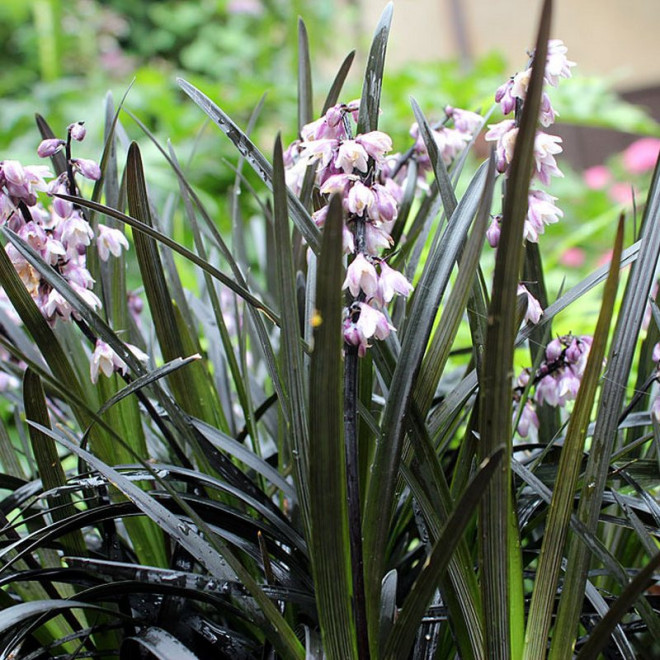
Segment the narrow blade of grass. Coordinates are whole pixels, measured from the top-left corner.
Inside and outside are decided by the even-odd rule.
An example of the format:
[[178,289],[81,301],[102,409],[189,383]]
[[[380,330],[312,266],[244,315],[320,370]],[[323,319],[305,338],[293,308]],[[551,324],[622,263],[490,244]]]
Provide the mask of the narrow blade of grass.
[[309,507],[311,514],[312,541],[311,550],[318,613],[326,652],[332,660],[357,659],[355,627],[351,600],[352,596],[347,509],[346,471],[344,451],[342,384],[343,380],[342,337],[343,277],[342,254],[342,211],[340,198],[336,195],[331,201],[324,230],[322,248],[318,263],[316,302],[320,323],[315,329],[310,374],[310,425],[309,436],[315,440],[310,446],[309,463]]
[[[296,297],[296,277],[289,223],[288,205],[281,138],[278,134],[275,145],[273,167],[273,212],[275,243],[276,275],[277,280],[276,285],[280,307],[281,331],[280,337],[283,383],[286,389],[285,397],[280,404],[289,408],[286,437],[291,438],[290,448],[297,491],[303,493],[308,491],[309,451],[307,393],[303,370],[303,356],[301,348],[300,321]],[[310,524],[309,503],[305,497],[300,499],[304,526],[309,538]]]
[[[512,435],[512,371],[516,321],[517,287],[521,273],[522,259],[523,226],[528,207],[528,193],[534,162],[534,145],[542,93],[551,15],[551,0],[544,2],[536,44],[533,67],[515,146],[503,209],[502,231],[497,253],[480,390],[480,457],[488,457],[505,439],[507,451],[498,472],[489,484],[487,497],[482,500],[480,508],[480,548],[482,568],[482,582],[486,628],[487,656],[492,660],[507,660],[518,657],[524,620],[511,621],[512,599],[522,600],[521,576],[510,575],[511,554],[516,552],[516,541],[510,538],[511,495],[510,448],[509,440]],[[512,631],[516,641],[512,647]],[[516,611],[522,613],[519,606]]]
[[562,450],[552,499],[549,509],[530,608],[525,638],[525,658],[530,660],[544,656],[546,651],[562,559],[573,506],[575,488],[577,483],[588,425],[602,369],[618,286],[618,261],[621,255],[623,242],[623,222],[620,221],[613,253],[611,270],[605,288],[601,309],[588,360],[568,426]]
[[362,90],[357,128],[358,134],[363,134],[377,129],[385,58],[393,10],[393,3],[389,2],[382,13],[373,38],[368,58]]
[[[272,166],[247,136],[218,106],[199,90],[183,79],[178,79],[178,83],[185,93],[212,119],[234,144],[241,154],[267,186],[272,189]],[[289,197],[291,216],[300,232],[314,252],[318,253],[320,246],[320,233],[309,214],[300,201],[288,188],[287,193]]]
[[[41,433],[35,428],[30,425],[29,432],[32,448],[44,489],[49,490],[64,486],[67,480],[54,441],[48,436]],[[23,394],[26,418],[46,427],[51,426],[43,388],[39,376],[33,371],[28,368],[25,372],[23,383]],[[69,495],[51,496],[48,500],[52,515],[54,520],[62,520],[74,513],[74,508]],[[87,554],[85,544],[82,534],[79,530],[63,537],[62,542],[66,552],[83,556]]]
[[[640,252],[627,284],[608,360],[608,377],[604,384],[584,480],[585,486],[582,491],[577,515],[590,531],[595,531],[600,511],[602,496],[609,471],[609,465],[617,435],[617,430],[626,390],[624,385],[628,380],[641,326],[660,253],[660,163],[656,165],[644,214]],[[569,551],[569,563],[559,607],[550,657],[557,660],[572,647],[577,631],[578,619],[581,607],[581,595],[588,570],[589,554],[582,544],[573,539]]]
[[490,458],[482,462],[477,473],[457,503],[453,513],[444,526],[442,533],[436,542],[421,571],[401,608],[400,612],[384,648],[383,657],[390,660],[408,657],[418,631],[423,616],[470,519],[484,493],[486,488],[505,452],[500,450]]
[[313,117],[313,98],[311,68],[308,34],[304,21],[300,17],[298,20],[298,129],[301,130],[304,125],[312,121]]
[[336,104],[351,66],[355,57],[355,52],[353,49],[346,57],[342,63],[334,79],[325,101],[322,111],[322,115],[326,113],[328,109]]

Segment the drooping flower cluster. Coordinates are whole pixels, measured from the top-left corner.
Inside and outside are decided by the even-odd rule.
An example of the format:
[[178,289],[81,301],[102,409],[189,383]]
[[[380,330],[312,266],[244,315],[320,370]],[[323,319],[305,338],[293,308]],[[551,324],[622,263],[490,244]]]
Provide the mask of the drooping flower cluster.
[[[357,120],[358,102],[354,101],[348,104],[339,104],[329,109],[323,117],[303,127],[300,139],[293,143],[286,151],[287,183],[294,191],[300,192],[305,174],[310,165],[316,165],[315,183],[325,202],[333,194],[341,194],[346,219],[343,235],[344,253],[354,256],[349,264],[343,288],[350,292],[352,299],[344,312],[344,338],[347,344],[358,347],[358,354],[364,356],[371,339],[385,339],[393,329],[384,309],[396,294],[407,296],[412,290],[412,286],[403,275],[389,266],[378,254],[392,245],[390,231],[397,216],[401,193],[401,187],[384,173],[385,156],[392,148],[391,138],[385,132],[373,131],[353,137],[353,123]],[[312,216],[319,227],[324,225],[328,207],[323,204]]]
[[[592,337],[584,335],[578,337],[568,334],[552,340],[546,347],[545,358],[533,378],[532,385],[535,389],[534,394],[527,399],[520,415],[517,429],[520,436],[526,438],[532,428],[538,429],[539,423],[536,413],[535,404],[541,405],[545,403],[553,407],[565,407],[568,402],[576,398],[592,344]],[[523,392],[527,388],[531,378],[530,369],[524,369],[518,378],[517,385],[514,391],[514,421],[518,416],[518,410]]]
[[[100,259],[106,261],[110,255],[119,256],[122,250],[128,249],[128,242],[124,234],[119,230],[98,223],[96,233],[79,208],[71,202],[53,196],[51,205],[44,205],[44,193],[50,196],[59,193],[77,195],[76,175],[95,181],[102,175],[99,166],[92,160],[71,157],[71,141],[83,141],[86,131],[82,121],[68,126],[66,139],[45,139],[40,144],[36,153],[46,159],[61,150],[65,151],[67,168],[55,179],[47,166],[24,166],[16,160],[0,161],[0,225],[5,225],[19,236],[65,279],[71,288],[93,309],[101,308],[101,302],[93,290],[94,280],[87,267],[87,249],[95,242]],[[61,293],[48,284],[12,243],[8,243],[5,250],[27,290],[49,323],[54,326],[59,318],[66,322],[78,315]],[[6,294],[0,288],[0,297],[6,300]]]
[[[477,113],[453,107],[448,105],[445,109],[445,120],[440,124],[432,127],[432,135],[444,163],[448,166],[458,157],[472,139],[475,133],[479,131],[483,125],[483,117]],[[420,177],[433,170],[426,145],[420,133],[418,125],[415,121],[410,130],[410,135],[415,139],[414,150],[414,156],[417,163]],[[453,121],[453,128],[447,125],[448,121]]]
[[[346,218],[343,235],[344,253],[355,256],[350,260],[344,285],[352,297],[344,312],[344,337],[347,344],[358,347],[358,355],[364,356],[372,338],[385,339],[394,328],[384,311],[395,295],[409,296],[413,287],[403,275],[391,267],[381,255],[383,250],[391,249],[393,243],[390,233],[395,222],[410,161],[416,161],[419,186],[426,189],[426,175],[432,168],[427,149],[416,123],[410,130],[415,144],[404,154],[391,154],[392,140],[386,133],[375,131],[353,137],[354,125],[358,118],[359,102],[354,102],[331,107],[323,117],[303,127],[300,139],[291,144],[285,153],[286,179],[289,187],[299,195],[309,165],[316,166],[315,183],[323,200],[336,193],[341,195]],[[445,165],[450,165],[463,150],[483,124],[483,118],[476,113],[448,106],[445,110],[445,121],[432,128],[432,134]],[[328,207],[324,204],[312,214],[318,227],[323,227]]]
[[[505,116],[514,113],[514,117],[489,126],[485,139],[496,143],[496,162],[498,171],[507,175],[509,171],[519,127],[519,119],[526,96],[532,71],[530,61],[528,68],[512,77],[497,90],[495,98]],[[563,213],[554,203],[557,198],[541,190],[530,188],[528,202],[528,211],[524,227],[524,238],[532,242],[538,242],[539,235],[543,234],[547,225],[557,222]],[[562,152],[561,138],[539,130],[536,135],[534,150],[535,167],[532,178],[544,185],[548,185],[553,177],[563,176],[557,165],[555,156]],[[554,39],[549,41],[544,80],[547,84],[556,87],[560,78],[571,78],[571,69],[575,64],[566,58],[567,50],[562,41]],[[548,128],[554,122],[557,115],[551,104],[548,94],[543,91],[539,120],[542,126]],[[499,240],[501,218],[496,215],[489,229],[488,240],[491,246],[495,247]]]

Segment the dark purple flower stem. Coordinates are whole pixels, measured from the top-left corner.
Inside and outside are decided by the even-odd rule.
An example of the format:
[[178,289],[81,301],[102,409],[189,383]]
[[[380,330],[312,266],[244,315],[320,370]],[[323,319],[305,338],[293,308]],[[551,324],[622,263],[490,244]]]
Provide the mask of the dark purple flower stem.
[[[364,562],[363,553],[359,471],[358,433],[359,425],[357,404],[358,400],[358,383],[359,365],[358,346],[345,344],[344,399],[344,424],[347,488],[349,536],[352,570],[354,616],[357,636],[358,656],[361,660],[369,660],[369,647],[364,578]],[[364,220],[356,218],[354,223],[356,254],[364,250],[365,236]],[[360,298],[365,297],[361,292]]]

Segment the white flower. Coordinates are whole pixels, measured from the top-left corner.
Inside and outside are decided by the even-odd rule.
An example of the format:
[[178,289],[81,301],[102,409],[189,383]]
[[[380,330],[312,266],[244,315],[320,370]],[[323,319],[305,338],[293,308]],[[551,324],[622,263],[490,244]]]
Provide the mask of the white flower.
[[116,257],[120,256],[122,249],[128,250],[129,246],[126,236],[118,229],[111,228],[102,224],[98,224],[97,247],[100,259],[107,262],[110,254]]

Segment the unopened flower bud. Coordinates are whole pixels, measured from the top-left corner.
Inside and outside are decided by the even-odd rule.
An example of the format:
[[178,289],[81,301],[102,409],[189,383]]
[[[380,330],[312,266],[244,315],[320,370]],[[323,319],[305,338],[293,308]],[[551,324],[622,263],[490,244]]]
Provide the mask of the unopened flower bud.
[[60,150],[65,143],[60,139],[53,138],[51,139],[46,139],[41,142],[37,150],[37,153],[40,158],[46,158],[51,156]]
[[85,138],[86,134],[86,129],[83,122],[77,122],[69,125],[68,130],[70,134],[72,139],[77,141],[81,141]]

